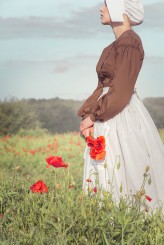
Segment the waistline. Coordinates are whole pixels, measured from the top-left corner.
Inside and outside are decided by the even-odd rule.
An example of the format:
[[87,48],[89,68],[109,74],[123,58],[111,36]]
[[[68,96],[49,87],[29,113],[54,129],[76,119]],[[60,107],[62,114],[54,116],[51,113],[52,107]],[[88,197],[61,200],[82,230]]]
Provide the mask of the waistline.
[[[107,93],[110,89],[110,87],[108,86],[104,86],[103,89],[103,93],[102,91],[103,94]],[[137,94],[137,90],[138,89],[134,88],[133,94]]]

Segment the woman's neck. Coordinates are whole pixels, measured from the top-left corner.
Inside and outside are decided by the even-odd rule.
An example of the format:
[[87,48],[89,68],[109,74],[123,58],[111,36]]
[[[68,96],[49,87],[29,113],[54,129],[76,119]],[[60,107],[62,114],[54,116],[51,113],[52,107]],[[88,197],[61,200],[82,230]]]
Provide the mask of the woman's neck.
[[126,31],[131,29],[130,21],[129,20],[127,16],[125,14],[124,16],[124,21],[123,23],[113,22],[111,26],[114,33],[116,39],[117,39]]

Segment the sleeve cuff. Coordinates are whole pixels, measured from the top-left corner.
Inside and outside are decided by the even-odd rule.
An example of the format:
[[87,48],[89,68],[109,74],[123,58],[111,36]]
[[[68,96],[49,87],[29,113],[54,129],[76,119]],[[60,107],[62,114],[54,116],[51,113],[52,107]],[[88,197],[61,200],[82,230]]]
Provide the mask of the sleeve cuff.
[[90,114],[90,117],[91,121],[95,122],[96,120],[95,116],[92,114]]
[[85,114],[82,116],[82,120],[83,120],[90,116],[90,114]]

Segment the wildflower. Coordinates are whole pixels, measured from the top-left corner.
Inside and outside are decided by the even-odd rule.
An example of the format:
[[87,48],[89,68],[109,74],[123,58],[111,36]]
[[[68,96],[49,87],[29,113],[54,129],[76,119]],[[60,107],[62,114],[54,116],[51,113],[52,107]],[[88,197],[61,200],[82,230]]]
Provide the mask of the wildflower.
[[46,161],[49,165],[53,165],[51,166],[58,168],[64,167],[62,168],[67,168],[68,166],[69,165],[64,162],[63,161],[61,157],[55,156],[51,156],[47,158],[46,157]]
[[2,140],[3,141],[5,142],[6,141],[11,137],[11,135],[7,135],[3,137]]
[[140,200],[142,195],[141,191],[137,191],[136,195],[135,196],[136,199],[139,200]]
[[96,148],[91,148],[90,153],[91,158],[95,160],[100,160],[104,159],[106,152],[104,151],[97,153],[95,149]]
[[95,186],[93,189],[93,192],[97,193],[97,188]]
[[100,136],[95,139],[91,136],[87,136],[89,137],[86,137],[86,140],[88,147],[92,148],[90,150],[90,157],[95,160],[100,160],[104,159],[106,153],[105,148],[105,140],[104,136]]
[[74,188],[74,185],[69,185],[68,189],[69,188],[70,189]]
[[56,189],[60,189],[61,187],[61,186],[58,182],[56,185]]
[[101,150],[105,148],[105,140],[104,136],[99,136],[101,137],[97,137],[97,139],[95,141],[94,146],[97,152],[98,151],[103,151]]
[[150,166],[148,165],[147,164],[145,171],[148,172],[150,170]]
[[21,169],[21,165],[20,167],[19,165],[15,167],[15,170],[20,170]]
[[150,209],[147,207],[145,207],[145,212],[149,212]]
[[22,148],[22,149],[24,153],[28,152],[29,151],[25,148]]
[[152,198],[148,196],[146,196],[146,198],[150,203],[152,200]]
[[48,144],[48,148],[52,148],[51,149],[53,148],[52,144]]
[[91,136],[87,136],[86,139],[87,145],[90,147],[94,147],[94,138]]
[[82,204],[83,200],[83,198],[82,194],[79,198],[79,199]]
[[145,194],[145,190],[144,189],[141,191],[141,195],[144,195]]
[[34,150],[30,150],[30,153],[33,155],[35,155],[36,151]]
[[31,186],[30,189],[33,193],[35,192],[40,193],[44,192],[48,192],[48,189],[45,183],[41,180],[38,181]]
[[90,183],[91,181],[92,183],[91,179],[86,179],[86,182]]

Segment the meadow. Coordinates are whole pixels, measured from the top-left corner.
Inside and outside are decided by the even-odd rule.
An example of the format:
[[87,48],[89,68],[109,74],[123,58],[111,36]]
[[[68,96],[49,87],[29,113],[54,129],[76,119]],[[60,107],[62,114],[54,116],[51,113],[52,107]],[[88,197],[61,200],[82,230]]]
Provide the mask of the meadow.
[[[87,196],[82,189],[83,167],[83,154],[85,145],[85,141],[81,138],[77,132],[51,135],[41,132],[30,131],[25,133],[14,135],[10,135],[0,138],[0,244],[3,245],[11,244],[16,245],[20,244],[33,245],[63,245],[67,244],[90,245],[115,245],[119,244],[136,245],[142,244],[145,245],[164,245],[164,216],[160,208],[154,212],[140,208],[141,202],[136,198],[129,200],[121,197],[119,207],[113,202],[111,193],[105,192],[101,192],[90,185],[88,179],[89,193]],[[63,162],[63,167],[59,166],[55,167],[48,164],[46,160],[52,156],[58,156]],[[164,142],[164,132],[162,129],[159,134]],[[41,180],[43,185],[39,184],[33,185]]]

